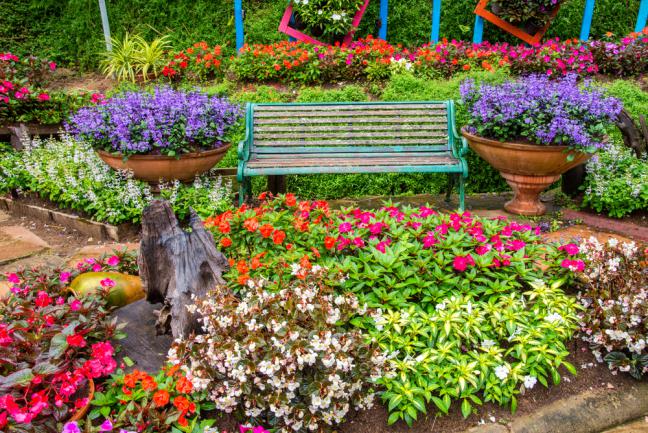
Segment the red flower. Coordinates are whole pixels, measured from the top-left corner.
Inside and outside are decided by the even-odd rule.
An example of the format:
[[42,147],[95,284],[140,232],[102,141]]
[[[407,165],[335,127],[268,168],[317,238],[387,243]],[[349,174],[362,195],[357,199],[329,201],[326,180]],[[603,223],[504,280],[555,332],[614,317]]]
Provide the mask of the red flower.
[[285,232],[281,230],[278,230],[273,233],[273,240],[274,244],[278,245],[282,244],[286,237],[286,236]]
[[42,93],[37,96],[38,100],[42,102],[48,101],[50,100],[50,96],[46,93]]
[[324,241],[325,248],[327,249],[331,249],[335,246],[336,240],[336,238],[331,237],[327,236]]
[[254,232],[259,228],[259,224],[256,218],[249,218],[244,221],[243,227],[249,231]]
[[164,390],[159,390],[154,394],[153,399],[154,404],[158,407],[162,407],[168,404],[170,397],[168,391]]
[[75,335],[67,336],[66,340],[69,346],[82,348],[86,346],[86,342],[83,336],[79,334],[73,334]]
[[181,393],[185,393],[186,394],[191,392],[193,388],[192,384],[189,380],[184,377],[181,377],[178,381],[176,385],[176,390]]
[[285,197],[286,205],[292,207],[296,205],[296,199],[294,195],[295,194],[287,193]]
[[263,238],[269,238],[274,230],[273,226],[270,224],[263,224],[265,225],[261,226],[259,230]]
[[52,300],[50,296],[44,291],[39,291],[36,298],[35,302],[36,306],[43,308],[51,304]]
[[142,379],[142,388],[146,391],[151,391],[157,389],[158,384],[157,383],[153,378],[153,377],[147,375],[147,376]]
[[229,238],[223,238],[220,242],[221,246],[225,247],[226,248],[232,245],[232,240]]

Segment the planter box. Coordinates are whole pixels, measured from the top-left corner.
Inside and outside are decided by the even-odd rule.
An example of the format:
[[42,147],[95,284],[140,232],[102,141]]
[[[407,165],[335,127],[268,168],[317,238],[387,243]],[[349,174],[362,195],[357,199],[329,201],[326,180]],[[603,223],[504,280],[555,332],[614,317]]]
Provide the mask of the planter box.
[[[294,11],[293,12],[292,0],[287,7],[284,14],[279,27],[279,31],[304,42],[319,45],[328,45],[308,35],[292,27],[290,21]],[[352,27],[351,29],[344,38],[342,43],[345,45],[349,45],[353,41],[355,33],[360,23],[369,3],[369,0],[365,0],[363,4],[356,13],[352,22]]]
[[15,149],[21,149],[20,138],[17,128],[24,127],[29,137],[43,137],[59,135],[63,125],[61,124],[51,124],[47,125],[36,123],[11,123],[0,126],[0,141],[9,141]]
[[491,11],[487,7],[491,0],[480,0],[474,12],[477,15],[490,22],[505,31],[513,35],[531,45],[535,45],[540,43],[550,24],[557,14],[560,7],[559,3],[550,15],[551,19],[544,27],[540,29],[534,34],[530,34],[522,28],[517,27],[513,24],[502,19],[496,15]]

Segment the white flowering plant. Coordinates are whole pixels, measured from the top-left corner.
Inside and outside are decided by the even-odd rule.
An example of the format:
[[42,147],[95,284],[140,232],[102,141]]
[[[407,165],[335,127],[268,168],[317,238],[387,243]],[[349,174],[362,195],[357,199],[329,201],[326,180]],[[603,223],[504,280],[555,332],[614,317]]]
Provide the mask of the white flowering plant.
[[433,402],[440,413],[447,414],[454,401],[460,404],[462,414],[467,418],[482,402],[492,402],[502,405],[510,405],[513,412],[517,409],[517,394],[523,394],[538,382],[545,386],[552,382],[557,385],[561,379],[561,367],[575,375],[576,370],[566,359],[569,354],[565,343],[577,329],[577,305],[575,299],[566,295],[557,285],[549,286],[537,280],[529,291],[483,296],[455,294],[446,298],[435,306],[426,310],[412,306],[406,309],[378,310],[367,323],[372,336],[386,353],[396,374],[383,376],[379,381],[387,390],[381,395],[390,412],[389,423],[402,419],[410,426],[420,413],[427,413],[427,403]]
[[353,22],[353,18],[364,2],[363,0],[293,0],[292,4],[295,12],[306,27],[307,31],[321,33],[324,38],[332,38],[345,35],[352,30]]
[[590,344],[594,354],[599,362],[606,362],[613,372],[627,372],[637,379],[648,373],[648,249],[641,249],[633,242],[623,242],[611,237],[605,244],[593,237],[581,243],[581,251],[585,256],[588,266],[587,271],[580,275],[581,287],[578,298],[585,309],[580,315],[582,338]]
[[299,267],[299,277],[282,282],[269,282],[260,278],[247,280],[247,288],[237,298],[224,289],[214,291],[205,300],[199,300],[194,308],[201,315],[204,333],[176,343],[170,351],[169,360],[174,363],[181,363],[195,390],[206,391],[218,410],[239,415],[243,419],[290,431],[328,431],[341,422],[352,408],[368,408],[373,404],[374,394],[371,384],[385,373],[386,357],[359,329],[348,330],[346,326],[352,317],[366,313],[353,294],[336,294],[328,282],[330,271],[315,265],[303,263],[288,268]]
[[[37,139],[30,142],[23,151],[0,153],[0,192],[12,191],[19,194],[35,194],[62,207],[81,212],[95,220],[115,224],[128,222],[139,223],[143,209],[154,197],[148,185],[133,178],[131,173],[115,171],[105,164],[88,144],[78,141],[67,135],[63,135],[60,140],[52,139],[44,141]],[[160,186],[160,196],[170,201],[179,216],[187,215],[190,205],[203,217],[228,209],[231,195],[230,185],[224,182],[221,177],[207,176],[197,179],[192,185],[185,185],[178,182]]]

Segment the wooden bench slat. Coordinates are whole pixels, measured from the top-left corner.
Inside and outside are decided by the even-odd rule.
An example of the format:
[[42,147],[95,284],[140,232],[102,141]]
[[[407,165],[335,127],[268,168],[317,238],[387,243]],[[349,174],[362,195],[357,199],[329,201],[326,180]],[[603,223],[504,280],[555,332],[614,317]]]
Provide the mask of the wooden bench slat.
[[426,157],[421,156],[394,158],[396,157],[368,158],[336,158],[324,157],[312,158],[308,157],[300,158],[271,160],[273,159],[251,160],[248,163],[248,167],[253,168],[294,167],[325,166],[331,167],[368,166],[396,166],[419,165],[458,165],[458,160],[454,158],[446,156],[433,155]]
[[341,111],[339,110],[330,110],[318,112],[311,111],[303,112],[292,111],[278,112],[263,112],[255,113],[255,118],[294,118],[317,117],[327,118],[332,117],[353,117],[366,118],[390,116],[410,117],[429,116],[445,116],[446,109],[436,109],[434,110],[368,110],[364,111],[358,110]]
[[255,105],[255,114],[260,112],[291,111],[327,111],[332,108],[346,110],[360,110],[383,109],[435,109],[446,108],[446,104],[442,103],[398,103],[360,104],[337,104],[331,105],[323,104],[319,105],[297,104],[287,105]]
[[398,152],[388,152],[368,151],[352,153],[341,153],[315,152],[305,155],[301,153],[287,154],[273,154],[255,153],[251,154],[251,160],[267,160],[272,159],[278,161],[297,159],[304,158],[308,159],[325,158],[352,159],[357,158],[363,159],[380,158],[385,158],[389,157],[390,159],[427,157],[434,156],[454,158],[451,153],[446,150],[432,153],[428,152],[412,152],[408,151]]
[[339,140],[335,139],[327,140],[257,140],[255,145],[260,147],[265,146],[342,146],[346,145],[351,146],[357,145],[368,146],[389,145],[410,144],[439,144],[448,142],[446,138],[438,137],[440,138],[428,139],[405,138],[401,139],[397,138],[390,139],[360,140]]
[[298,132],[282,134],[272,133],[259,133],[255,134],[255,140],[282,139],[311,139],[315,138],[334,139],[374,138],[390,138],[395,137],[396,139],[418,137],[447,137],[447,132],[414,131],[402,132],[385,131],[381,134],[374,132]]
[[402,132],[417,131],[436,131],[440,130],[447,131],[447,124],[436,123],[434,124],[411,124],[393,125],[389,124],[381,125],[334,125],[330,126],[312,125],[300,125],[298,130],[296,126],[289,125],[287,126],[274,126],[258,125],[254,127],[254,133],[256,138],[259,134],[277,133],[304,132],[335,132],[339,131],[352,132],[376,131],[383,132],[392,132],[397,135]]
[[266,155],[281,154],[279,155],[300,154],[323,153],[334,155],[342,153],[351,154],[366,152],[382,153],[387,154],[396,154],[400,152],[434,152],[443,152],[448,151],[449,147],[448,143],[440,145],[425,145],[403,146],[345,146],[331,147],[309,146],[293,146],[275,147],[269,146],[255,147],[252,153]]
[[427,116],[429,117],[407,118],[399,118],[389,117],[383,118],[379,117],[373,118],[320,118],[281,119],[269,118],[255,118],[254,123],[256,125],[296,124],[371,124],[375,123],[400,124],[447,124],[447,117],[443,116]]

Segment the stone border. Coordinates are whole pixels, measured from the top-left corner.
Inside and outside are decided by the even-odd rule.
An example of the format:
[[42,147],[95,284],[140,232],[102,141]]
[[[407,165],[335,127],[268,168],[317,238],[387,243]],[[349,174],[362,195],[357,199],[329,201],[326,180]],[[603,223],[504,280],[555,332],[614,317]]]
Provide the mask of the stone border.
[[644,242],[648,242],[648,227],[644,227],[630,222],[627,222],[606,217],[570,209],[563,209],[563,216],[568,219],[578,219],[582,220],[584,224],[599,230],[616,233],[620,234],[635,240],[640,240]]
[[30,204],[21,203],[19,199],[18,200],[5,197],[0,197],[0,208],[9,212],[15,215],[29,217],[45,223],[54,223],[80,232],[96,239],[104,241],[109,240],[118,242],[137,233],[138,228],[134,225],[130,224],[122,224],[117,226],[93,221],[74,215]]
[[648,415],[648,382],[637,382],[631,386],[607,391],[586,391],[580,394],[556,401],[531,414],[515,419],[507,425],[497,424],[486,424],[471,428],[463,433],[600,433],[620,425]]

